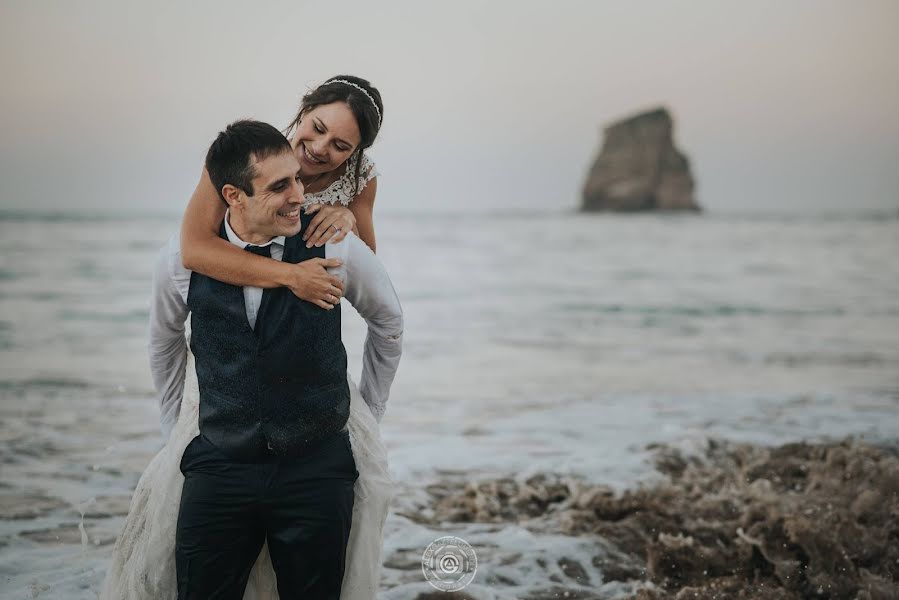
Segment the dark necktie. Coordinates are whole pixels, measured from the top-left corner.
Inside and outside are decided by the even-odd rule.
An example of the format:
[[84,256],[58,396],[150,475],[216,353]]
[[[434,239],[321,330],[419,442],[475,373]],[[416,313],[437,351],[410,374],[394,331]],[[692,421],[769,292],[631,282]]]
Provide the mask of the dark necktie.
[[245,250],[258,255],[267,257],[271,257],[271,244],[267,244],[269,245],[261,246],[249,245],[245,246]]

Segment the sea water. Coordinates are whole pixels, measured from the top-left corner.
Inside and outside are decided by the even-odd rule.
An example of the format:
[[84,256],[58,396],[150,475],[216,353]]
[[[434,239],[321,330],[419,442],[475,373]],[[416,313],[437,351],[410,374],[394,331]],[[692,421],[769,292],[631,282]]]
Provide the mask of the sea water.
[[[899,220],[893,215],[845,217],[686,215],[580,215],[562,211],[538,213],[378,215],[378,254],[388,268],[405,310],[404,356],[381,427],[399,489],[385,531],[384,599],[407,598],[431,589],[416,565],[429,542],[445,534],[463,537],[479,555],[478,573],[468,590],[482,598],[515,598],[545,585],[561,556],[577,559],[602,598],[629,592],[627,584],[605,583],[589,559],[599,552],[596,539],[537,533],[517,525],[447,524],[431,529],[405,516],[429,510],[425,486],[432,482],[547,473],[570,474],[620,490],[656,478],[648,445],[662,443],[697,452],[709,437],[767,444],[857,436],[873,442],[897,442],[899,435]],[[162,443],[147,357],[147,320],[153,268],[158,249],[178,229],[178,216],[56,215],[0,212],[0,454],[0,598],[95,599],[137,478]],[[344,301],[344,336],[353,373],[360,372],[365,324]]]

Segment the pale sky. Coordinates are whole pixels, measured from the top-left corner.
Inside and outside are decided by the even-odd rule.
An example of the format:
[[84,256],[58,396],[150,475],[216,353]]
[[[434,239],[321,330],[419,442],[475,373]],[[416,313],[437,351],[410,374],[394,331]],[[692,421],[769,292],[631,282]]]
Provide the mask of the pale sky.
[[381,172],[376,212],[382,213],[577,207],[586,171],[599,148],[601,127],[610,121],[663,103],[675,115],[677,144],[692,160],[699,202],[711,212],[803,212],[897,210],[899,202],[899,3],[893,0],[663,1],[402,1],[226,2],[0,1],[0,208],[76,211],[179,212],[195,186],[208,144],[225,123],[248,116],[282,127],[294,116],[302,92],[336,73],[363,75],[380,89],[386,106],[383,130],[371,153]]

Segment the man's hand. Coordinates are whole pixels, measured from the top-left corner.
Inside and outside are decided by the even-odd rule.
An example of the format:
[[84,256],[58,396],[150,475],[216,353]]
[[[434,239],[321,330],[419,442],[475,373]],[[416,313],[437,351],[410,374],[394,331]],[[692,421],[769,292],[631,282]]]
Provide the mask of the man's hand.
[[302,235],[308,249],[313,246],[320,247],[330,240],[336,243],[342,241],[349,231],[354,231],[356,224],[356,219],[351,210],[343,206],[335,205],[316,204],[306,208],[306,214],[316,214]]
[[338,267],[342,264],[340,260],[335,258],[328,259],[314,258],[293,265],[292,280],[286,285],[295,296],[305,301],[310,302],[328,311],[338,304],[343,294],[344,284],[339,278],[328,273],[327,268]]

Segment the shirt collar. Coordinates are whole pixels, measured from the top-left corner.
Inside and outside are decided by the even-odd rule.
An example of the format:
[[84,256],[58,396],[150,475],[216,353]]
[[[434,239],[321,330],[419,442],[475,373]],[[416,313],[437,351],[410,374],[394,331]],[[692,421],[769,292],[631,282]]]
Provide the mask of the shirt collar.
[[250,244],[242,240],[233,230],[229,223],[230,209],[227,209],[224,220],[224,224],[228,240],[233,244],[241,248],[245,248],[250,245],[263,247],[272,244],[277,244],[283,247],[286,239],[284,235],[275,237],[263,244]]

